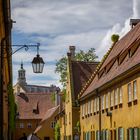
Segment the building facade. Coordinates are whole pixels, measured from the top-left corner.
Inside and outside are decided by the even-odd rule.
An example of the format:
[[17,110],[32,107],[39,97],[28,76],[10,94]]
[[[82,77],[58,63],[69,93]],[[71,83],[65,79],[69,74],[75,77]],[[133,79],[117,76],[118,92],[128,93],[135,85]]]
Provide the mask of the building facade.
[[114,44],[107,54],[105,58],[102,62],[98,67],[96,71],[92,76],[87,85],[81,90],[80,95],[80,113],[81,135],[81,140],[140,140],[140,114],[139,110],[140,106],[139,102],[140,100],[140,57],[139,58],[140,50],[140,23],[138,23],[122,38]]
[[12,76],[11,59],[11,38],[11,27],[12,29],[11,23],[12,25],[11,19],[10,2],[10,0],[0,0],[0,76],[1,74],[0,81],[0,114],[1,112],[0,119],[0,139],[3,140],[8,140],[8,134],[10,139],[10,134],[11,130],[9,124],[9,119],[8,115],[10,110],[8,103],[8,95],[9,97],[8,90],[8,85],[11,85],[12,83]]
[[49,109],[54,107],[56,106],[55,102],[52,101],[52,97],[53,93],[59,91],[60,89],[54,85],[46,87],[48,86],[31,85],[27,84],[26,79],[26,72],[23,67],[23,64],[21,64],[21,66],[19,70],[18,71],[18,81],[16,85],[14,87],[14,91],[15,99],[17,106],[16,125],[16,127],[14,135],[14,140],[18,140],[19,138],[23,136],[24,132],[26,135],[27,136],[33,133],[40,123],[46,113]]
[[75,46],[70,46],[70,51],[71,52],[67,53],[68,61],[67,72],[68,70],[68,78],[66,90],[66,97],[64,106],[64,110],[62,112],[60,116],[61,120],[61,140],[65,139],[69,140],[73,140],[80,139],[80,137],[77,124],[79,123],[80,119],[80,109],[78,101],[78,94],[91,75],[94,70],[95,70],[97,65],[98,65],[98,62],[90,62],[76,61],[74,57],[75,57]]

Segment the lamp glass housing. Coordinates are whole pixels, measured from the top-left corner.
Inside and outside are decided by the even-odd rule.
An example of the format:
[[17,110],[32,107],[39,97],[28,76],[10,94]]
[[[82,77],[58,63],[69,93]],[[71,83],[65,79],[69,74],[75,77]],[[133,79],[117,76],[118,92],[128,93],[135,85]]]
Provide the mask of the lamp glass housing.
[[37,56],[33,58],[32,65],[34,74],[35,73],[42,73],[43,72],[44,64],[45,64],[42,58],[42,56],[41,58],[39,54],[37,54]]

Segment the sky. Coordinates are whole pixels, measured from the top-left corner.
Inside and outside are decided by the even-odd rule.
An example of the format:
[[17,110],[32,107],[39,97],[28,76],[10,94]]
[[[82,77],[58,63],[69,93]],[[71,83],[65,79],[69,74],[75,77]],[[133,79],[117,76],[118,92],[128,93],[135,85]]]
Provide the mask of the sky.
[[[36,54],[36,48],[32,48],[27,51],[22,50],[13,55],[13,73],[14,85],[17,81],[18,71],[22,60],[26,71],[26,79],[28,84],[44,85],[49,86],[52,84],[62,87],[59,81],[59,75],[55,71],[55,65],[57,61],[69,51],[69,46],[76,46],[76,51],[82,50],[87,51],[91,48],[95,48],[96,52],[100,60],[107,51],[111,46],[111,38],[110,40],[112,34],[119,34],[121,37],[127,33],[131,29],[129,24],[130,18],[140,18],[140,0],[121,0],[57,0],[11,0],[11,6],[12,20],[17,22],[13,23],[12,36],[12,44],[33,44],[40,43],[40,56],[44,58],[45,64],[44,69],[42,74],[36,74],[32,72],[32,67],[31,62],[33,58]],[[13,47],[13,50],[18,49]]]

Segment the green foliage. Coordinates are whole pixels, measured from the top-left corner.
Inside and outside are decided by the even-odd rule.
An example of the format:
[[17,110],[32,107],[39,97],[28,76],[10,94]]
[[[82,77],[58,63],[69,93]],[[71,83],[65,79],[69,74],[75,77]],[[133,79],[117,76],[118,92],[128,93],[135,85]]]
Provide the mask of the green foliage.
[[62,101],[65,102],[66,100],[66,89],[63,89],[62,92],[63,93],[62,97]]
[[59,123],[56,123],[55,126],[55,140],[59,140],[60,138],[60,127]]
[[112,42],[115,43],[119,40],[119,35],[117,34],[113,34],[111,37]]
[[63,57],[56,63],[56,67],[55,72],[60,74],[60,81],[64,87],[66,86],[67,76],[66,78],[67,72],[67,57]]
[[76,126],[78,133],[80,132],[80,123],[81,122],[77,121]]
[[12,132],[15,128],[15,119],[16,115],[17,107],[15,103],[15,97],[14,99],[13,89],[11,84],[8,84],[8,94],[9,108],[9,113],[10,111],[9,116],[9,123],[10,129]]
[[51,95],[51,101],[54,102],[55,102],[56,98],[56,93],[54,91]]
[[[57,61],[56,66],[55,72],[59,74],[60,74],[60,81],[64,88],[66,87],[67,75],[67,58],[68,57],[64,56],[59,60]],[[98,57],[95,53],[95,49],[94,48],[90,48],[87,52],[85,52],[82,50],[81,50],[77,53],[75,55],[75,60],[80,61],[91,62],[95,61]]]

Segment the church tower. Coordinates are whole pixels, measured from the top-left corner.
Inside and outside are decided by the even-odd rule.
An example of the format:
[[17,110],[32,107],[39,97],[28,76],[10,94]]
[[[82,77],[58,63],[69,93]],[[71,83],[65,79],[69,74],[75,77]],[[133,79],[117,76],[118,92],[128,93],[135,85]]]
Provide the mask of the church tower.
[[18,71],[18,83],[21,85],[26,85],[27,84],[26,81],[25,72],[26,72],[23,68],[23,63],[21,63],[21,67]]

